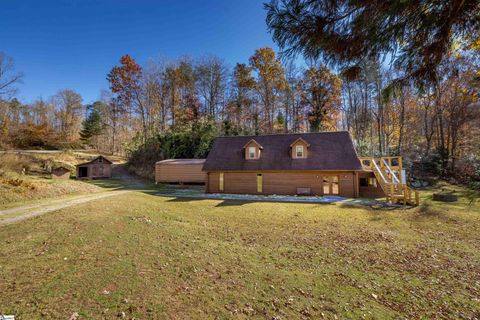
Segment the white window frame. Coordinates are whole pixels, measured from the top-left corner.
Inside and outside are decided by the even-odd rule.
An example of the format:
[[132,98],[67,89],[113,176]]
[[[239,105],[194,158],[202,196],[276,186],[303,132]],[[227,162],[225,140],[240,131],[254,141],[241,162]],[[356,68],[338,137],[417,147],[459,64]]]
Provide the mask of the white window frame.
[[[249,159],[255,159],[256,157],[256,152],[257,154],[256,147],[252,146],[251,145],[248,149],[248,155]],[[253,152],[253,157],[252,155]]]
[[[296,158],[304,158],[304,146],[302,145],[296,145],[295,148],[295,152]],[[299,155],[300,152],[300,157]]]

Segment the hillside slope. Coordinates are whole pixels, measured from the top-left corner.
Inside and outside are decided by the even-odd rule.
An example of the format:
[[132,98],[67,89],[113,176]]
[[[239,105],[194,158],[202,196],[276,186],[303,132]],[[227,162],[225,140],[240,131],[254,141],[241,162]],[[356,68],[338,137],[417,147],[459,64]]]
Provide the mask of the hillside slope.
[[[33,200],[67,195],[80,194],[88,194],[102,191],[103,189],[87,182],[79,181],[72,179],[65,180],[51,179],[50,174],[51,169],[59,166],[63,166],[71,170],[72,176],[75,174],[75,165],[79,163],[91,160],[99,154],[92,153],[68,151],[60,152],[24,151],[16,151],[14,152],[6,152],[0,153],[0,208],[8,207]],[[108,157],[117,163],[124,161],[117,157]]]

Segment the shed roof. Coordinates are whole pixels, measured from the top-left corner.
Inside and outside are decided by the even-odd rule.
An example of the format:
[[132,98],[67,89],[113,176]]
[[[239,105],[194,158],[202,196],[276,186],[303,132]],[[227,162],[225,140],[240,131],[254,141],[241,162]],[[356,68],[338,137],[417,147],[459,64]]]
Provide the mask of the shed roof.
[[57,166],[52,169],[53,170],[58,170],[60,169],[71,170],[69,169],[65,166]]
[[[203,171],[232,171],[287,170],[293,171],[316,170],[362,170],[361,165],[348,132],[343,131],[339,132],[304,133],[294,134],[280,134],[257,136],[218,137],[215,141],[203,167]],[[301,137],[310,145],[307,159],[292,159],[290,151],[290,145]],[[253,138],[264,147],[260,159],[252,160],[247,160],[244,153],[243,146]]]
[[156,164],[160,164],[177,165],[203,165],[205,161],[205,159],[167,159],[165,160],[164,160],[156,162]]
[[101,158],[105,161],[103,162],[109,163],[107,164],[112,164],[114,163],[105,157],[103,156],[99,156],[95,158],[90,161],[83,163],[75,165],[78,167],[79,166],[87,165],[92,163],[96,161]]
[[70,169],[69,169],[64,166],[58,166],[60,167],[56,167],[52,169],[52,174],[53,172],[62,171],[66,172],[68,171],[69,173]]

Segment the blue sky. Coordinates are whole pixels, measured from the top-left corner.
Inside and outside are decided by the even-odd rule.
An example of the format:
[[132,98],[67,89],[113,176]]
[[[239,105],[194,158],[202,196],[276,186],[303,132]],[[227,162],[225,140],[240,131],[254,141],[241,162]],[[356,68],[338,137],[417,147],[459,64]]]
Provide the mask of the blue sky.
[[172,59],[186,55],[194,58],[210,54],[214,54],[224,59],[231,67],[237,62],[246,62],[255,49],[264,46],[275,47],[265,26],[265,13],[262,0],[209,0],[158,1],[128,0],[4,0],[0,13],[0,50],[14,58],[17,70],[25,74],[23,84],[19,85],[18,98],[28,103],[39,97],[48,98],[60,89],[70,88],[80,92],[86,104],[98,99],[101,89],[109,89],[105,78],[107,73],[118,61],[121,55],[129,53],[141,64],[145,64],[149,58],[167,57]]

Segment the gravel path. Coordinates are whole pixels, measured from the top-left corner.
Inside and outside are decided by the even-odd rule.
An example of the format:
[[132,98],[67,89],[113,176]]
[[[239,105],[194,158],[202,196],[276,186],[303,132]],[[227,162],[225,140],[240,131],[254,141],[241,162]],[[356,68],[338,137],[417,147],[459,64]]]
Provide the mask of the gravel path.
[[130,192],[129,190],[123,190],[121,191],[110,191],[88,195],[78,196],[64,199],[54,200],[46,200],[39,203],[6,209],[0,211],[0,226],[15,223],[23,220],[66,208],[76,205],[113,196],[119,195]]

